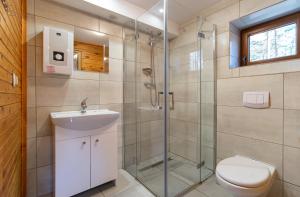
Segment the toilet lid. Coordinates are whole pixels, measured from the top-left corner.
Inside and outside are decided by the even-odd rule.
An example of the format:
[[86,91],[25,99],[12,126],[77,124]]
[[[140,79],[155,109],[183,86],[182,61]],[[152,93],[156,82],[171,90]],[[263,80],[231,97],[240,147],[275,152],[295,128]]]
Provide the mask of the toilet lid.
[[228,158],[223,160],[217,165],[217,169],[216,170],[219,176],[225,180],[237,186],[253,188],[261,186],[266,183],[269,179],[271,174],[269,168],[264,163],[260,162],[247,158],[239,156],[235,156],[235,157]]

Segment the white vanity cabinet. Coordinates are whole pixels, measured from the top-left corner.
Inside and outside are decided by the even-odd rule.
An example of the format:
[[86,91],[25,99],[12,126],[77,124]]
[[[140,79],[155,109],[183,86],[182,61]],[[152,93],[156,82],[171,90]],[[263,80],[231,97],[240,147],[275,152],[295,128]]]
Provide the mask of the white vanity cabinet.
[[93,136],[91,138],[91,187],[95,187],[102,184],[115,179],[117,176],[117,171],[114,169],[117,169],[117,132],[111,132],[106,134]]
[[56,196],[59,197],[70,196],[81,192],[90,189],[90,166],[91,162],[90,153],[91,148],[90,147],[90,137],[83,137],[81,138],[77,138],[69,140],[58,141],[56,144],[55,161],[56,161],[55,166],[56,166],[55,170],[55,174]]
[[[51,118],[54,125],[54,160],[55,197],[69,197],[111,181],[116,180],[117,176],[117,149],[118,145],[117,140],[117,126],[116,121],[119,116],[118,112],[95,110],[97,111],[96,116],[94,113],[78,114],[72,112],[69,118],[67,112],[51,113]],[[82,125],[86,120],[87,119],[87,124]],[[76,130],[77,124],[80,129]]]

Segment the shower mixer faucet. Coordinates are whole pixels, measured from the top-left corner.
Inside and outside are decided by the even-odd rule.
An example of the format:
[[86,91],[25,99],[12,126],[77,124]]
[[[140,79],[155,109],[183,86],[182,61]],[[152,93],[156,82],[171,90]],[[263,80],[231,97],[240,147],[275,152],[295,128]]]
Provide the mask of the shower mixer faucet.
[[87,96],[86,98],[81,101],[81,113],[85,113],[87,108],[87,103],[86,102],[88,98]]

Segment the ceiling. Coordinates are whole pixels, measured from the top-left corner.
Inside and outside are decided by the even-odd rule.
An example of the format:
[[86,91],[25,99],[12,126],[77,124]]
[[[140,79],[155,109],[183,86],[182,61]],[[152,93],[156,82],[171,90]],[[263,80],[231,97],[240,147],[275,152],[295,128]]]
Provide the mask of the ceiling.
[[[169,0],[169,18],[176,23],[179,24],[186,22],[199,14],[200,11],[220,1],[221,0]],[[125,0],[128,2],[133,4],[146,10],[151,10],[151,12],[155,12],[155,13],[159,14],[159,9],[163,9],[163,0]]]
[[[143,32],[160,32],[163,28],[163,13],[159,11],[162,10],[163,12],[163,0],[45,0],[57,3],[80,10],[87,13],[100,16],[102,18],[117,24],[120,24],[129,27],[134,27],[134,22],[136,19],[140,22],[139,26],[139,30]],[[204,9],[222,0],[169,0],[169,6],[168,13],[169,17],[168,24],[168,32],[171,38],[178,35],[180,25],[191,20],[196,16]]]

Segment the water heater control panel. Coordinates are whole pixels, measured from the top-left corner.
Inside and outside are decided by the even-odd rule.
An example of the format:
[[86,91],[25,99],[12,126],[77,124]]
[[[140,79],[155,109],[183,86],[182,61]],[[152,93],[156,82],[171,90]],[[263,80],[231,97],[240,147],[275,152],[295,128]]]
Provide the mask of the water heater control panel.
[[73,57],[74,49],[73,45],[74,41],[74,36],[73,32],[66,31],[66,30],[49,27],[44,27],[43,36],[43,72],[50,74],[52,73],[55,74],[71,75],[73,70]]

